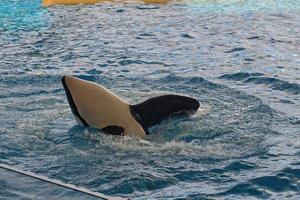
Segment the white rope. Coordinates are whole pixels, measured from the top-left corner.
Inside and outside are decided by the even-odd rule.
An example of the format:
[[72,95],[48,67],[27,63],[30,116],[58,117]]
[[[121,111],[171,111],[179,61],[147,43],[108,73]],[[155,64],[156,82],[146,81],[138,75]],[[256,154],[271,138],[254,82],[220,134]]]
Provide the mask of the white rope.
[[50,183],[63,187],[69,189],[76,191],[92,196],[105,200],[125,200],[124,198],[107,196],[103,194],[96,192],[94,192],[82,187],[78,187],[74,185],[70,184],[64,183],[61,181],[53,179],[51,179],[45,176],[38,175],[28,171],[24,171],[10,166],[5,164],[0,164],[0,168],[15,172],[23,175],[27,176],[44,181]]

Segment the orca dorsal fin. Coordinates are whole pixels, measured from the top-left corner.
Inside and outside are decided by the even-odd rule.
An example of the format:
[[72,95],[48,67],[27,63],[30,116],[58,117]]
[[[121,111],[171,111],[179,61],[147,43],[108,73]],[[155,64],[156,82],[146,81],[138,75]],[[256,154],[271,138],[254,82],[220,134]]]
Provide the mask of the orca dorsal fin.
[[177,116],[185,116],[190,115],[196,113],[200,105],[200,103],[195,99],[190,97],[179,95],[174,95],[165,95],[151,98],[139,104],[134,105],[130,105],[130,109],[132,114],[135,118],[142,126],[147,135],[149,134],[148,129],[150,127],[161,122],[162,120]]

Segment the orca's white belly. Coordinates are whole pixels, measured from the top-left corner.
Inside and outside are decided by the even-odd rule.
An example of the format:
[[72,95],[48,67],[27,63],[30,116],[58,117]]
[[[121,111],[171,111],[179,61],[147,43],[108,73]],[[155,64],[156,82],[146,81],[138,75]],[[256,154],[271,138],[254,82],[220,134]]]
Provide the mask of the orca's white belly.
[[142,137],[146,134],[140,124],[135,120],[130,111],[129,104],[102,86],[94,83],[76,78],[72,76],[65,76],[65,82],[71,94],[73,100],[76,106],[78,112],[82,118],[86,121],[88,125],[92,127],[101,129],[110,126],[117,126],[121,127],[125,129],[124,134],[127,135],[134,135]]

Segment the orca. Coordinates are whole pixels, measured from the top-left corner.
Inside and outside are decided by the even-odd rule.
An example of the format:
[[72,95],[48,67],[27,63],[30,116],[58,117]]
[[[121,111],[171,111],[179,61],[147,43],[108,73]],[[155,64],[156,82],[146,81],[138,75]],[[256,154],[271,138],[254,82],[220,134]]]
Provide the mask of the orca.
[[141,103],[132,105],[128,103],[101,85],[88,81],[72,76],[64,76],[62,79],[62,83],[71,109],[74,116],[79,125],[101,129],[103,132],[114,135],[126,135],[135,136],[143,138],[149,133],[149,127],[159,123],[163,120],[176,116],[187,116],[196,113],[200,105],[197,99],[181,95],[169,94],[151,98]]

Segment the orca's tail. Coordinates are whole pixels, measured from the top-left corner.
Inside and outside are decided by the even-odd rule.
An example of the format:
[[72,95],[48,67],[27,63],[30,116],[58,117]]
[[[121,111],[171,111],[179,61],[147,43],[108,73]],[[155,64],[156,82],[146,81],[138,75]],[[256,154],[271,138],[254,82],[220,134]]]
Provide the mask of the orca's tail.
[[190,97],[178,95],[165,95],[151,98],[139,104],[134,105],[130,105],[130,111],[137,121],[141,124],[145,131],[148,135],[148,128],[154,125],[159,123],[163,120],[171,117],[178,116],[187,116],[196,113],[200,105],[200,103],[195,99]]

